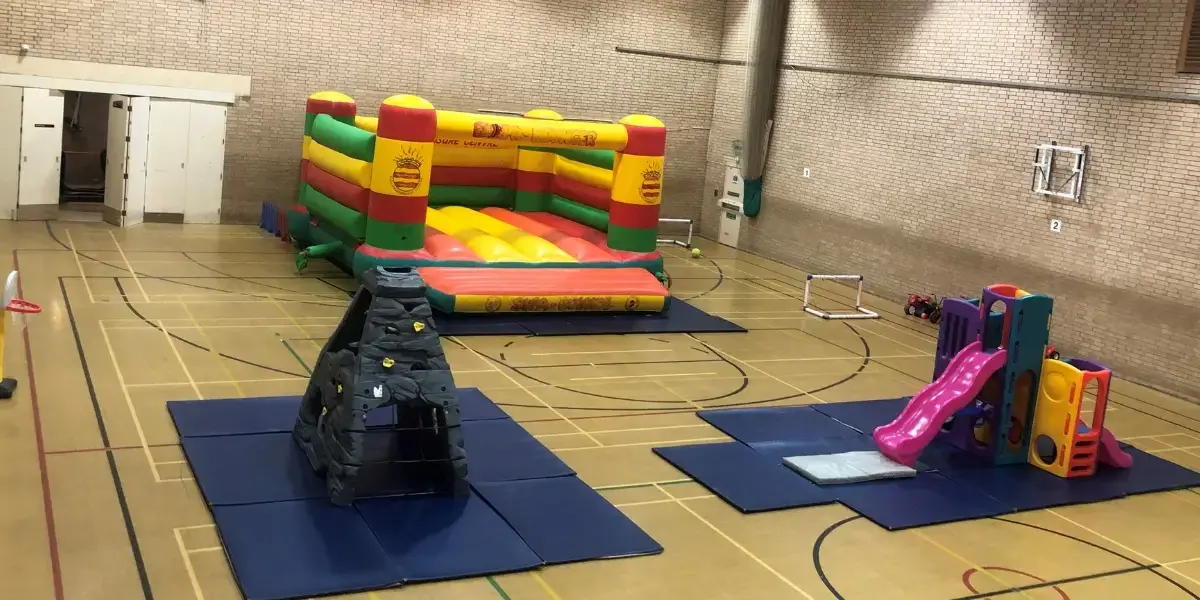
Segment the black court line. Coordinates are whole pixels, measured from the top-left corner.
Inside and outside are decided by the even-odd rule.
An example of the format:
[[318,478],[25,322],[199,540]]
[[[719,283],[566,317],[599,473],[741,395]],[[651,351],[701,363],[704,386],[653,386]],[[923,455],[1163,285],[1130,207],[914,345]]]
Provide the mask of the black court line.
[[[76,255],[102,265],[145,279],[162,281],[192,288],[261,299],[269,299],[264,295],[260,295],[249,292],[242,292],[210,287],[183,281],[177,281],[172,278],[146,274],[96,258],[85,253],[75,250]],[[227,277],[254,285],[295,294],[306,294],[318,298],[322,297],[308,292],[302,292],[233,276]],[[67,250],[71,250],[70,246],[59,240],[51,228],[50,221],[45,221],[46,232],[53,241]],[[332,304],[324,302],[315,302],[303,300],[286,300],[287,302],[323,306],[342,306],[339,304]],[[329,301],[337,300],[337,298],[330,297]],[[81,277],[85,276],[81,272]]]
[[[1134,566],[1127,568],[1020,586],[1015,586],[1007,589],[956,597],[951,600],[981,600],[986,598],[1067,584],[1134,572],[1149,571],[1182,591],[1193,599],[1200,599],[1196,594],[1175,580],[1156,570],[1164,565],[1156,563],[1150,564],[1141,562],[1122,553],[1067,533],[1028,523],[1002,517],[993,517],[990,519],[1036,530],[1069,539],[1096,549],[1129,562]],[[826,573],[821,562],[821,550],[833,533],[846,524],[864,518],[856,514],[836,522],[825,529],[814,542],[812,556],[814,567],[820,579],[830,593],[839,600],[846,600]]]
[[[306,379],[307,375],[292,372],[264,365],[217,351],[218,356],[250,366],[285,375]],[[162,331],[160,327],[140,313],[129,301],[128,297],[118,277],[113,277],[116,286],[120,293],[124,304],[136,317],[155,330]],[[214,350],[171,332],[165,332],[172,338],[199,350],[210,352]],[[61,286],[63,278],[59,277]]]
[[71,302],[63,278],[58,279],[61,294],[64,302],[82,371],[100,436],[107,460],[114,487],[144,598],[148,600],[153,600],[153,594],[124,489],[113,451],[109,449],[110,445],[107,429],[97,395]]

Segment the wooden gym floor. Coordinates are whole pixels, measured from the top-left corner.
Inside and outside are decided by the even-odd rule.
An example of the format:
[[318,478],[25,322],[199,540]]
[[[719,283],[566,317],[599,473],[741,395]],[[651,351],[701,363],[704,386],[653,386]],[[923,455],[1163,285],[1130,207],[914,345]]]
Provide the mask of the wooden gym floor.
[[[901,314],[897,304],[870,297],[867,304],[885,314],[877,321],[825,322],[801,313],[802,270],[701,241],[706,257],[694,260],[677,248],[666,249],[676,295],[750,328],[748,334],[621,336],[569,338],[486,337],[444,340],[460,386],[479,386],[667,549],[661,556],[595,562],[350,596],[354,598],[491,599],[875,599],[1024,598],[1029,599],[1196,598],[1200,588],[1200,492],[1191,489],[889,534],[840,505],[743,516],[652,454],[650,447],[725,439],[691,413],[699,408],[844,402],[916,393],[930,377],[936,329]],[[144,226],[122,231],[100,224],[0,222],[0,272],[20,268],[25,298],[43,305],[45,312],[9,327],[5,372],[22,380],[17,396],[0,407],[0,577],[5,597],[31,600],[56,598],[217,600],[240,597],[199,493],[186,467],[164,404],[167,400],[298,394],[305,386],[305,371],[343,310],[350,281],[323,262],[299,276],[285,245],[249,226]],[[1200,407],[1129,383],[1115,383],[1108,424],[1117,436],[1169,460],[1200,469]],[[823,308],[844,308],[853,291],[833,284],[820,287],[818,301]]]

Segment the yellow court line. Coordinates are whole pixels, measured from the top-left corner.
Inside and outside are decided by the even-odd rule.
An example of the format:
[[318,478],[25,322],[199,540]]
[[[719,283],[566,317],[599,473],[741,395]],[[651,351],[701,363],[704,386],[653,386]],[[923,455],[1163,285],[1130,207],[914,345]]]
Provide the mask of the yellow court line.
[[918,537],[942,551],[953,558],[971,567],[976,571],[984,574],[992,579],[1002,586],[1006,591],[1003,593],[1010,593],[1014,590],[1018,592],[1023,596],[1028,598],[1032,598],[1027,591],[1022,590],[1002,580],[997,576],[978,564],[957,553],[923,533],[918,529],[911,529],[912,534]]
[[[195,385],[230,385],[238,383],[260,383],[294,381],[305,381],[309,378],[303,377],[284,377],[280,378],[249,379],[235,380],[220,380],[198,381],[194,382]],[[128,384],[127,387],[132,388],[176,387],[180,387],[192,385],[192,382],[170,382],[168,383],[148,383]]]
[[726,357],[732,361],[740,363],[759,373],[768,377],[784,385],[805,396],[813,398],[819,403],[825,403],[824,400],[781,379],[776,376],[732,355],[726,351],[720,350],[697,337],[695,339],[711,351]]
[[120,387],[136,431],[139,441],[155,482],[163,482],[161,478],[148,444],[144,431],[125,381],[107,331],[102,323],[100,329]]
[[149,298],[141,282],[129,261],[125,253],[112,230],[109,230],[108,232],[122,259],[125,263],[126,267],[145,300],[149,303]]
[[268,294],[267,296],[275,307],[286,316],[286,318],[304,334],[310,344],[317,348],[319,354],[323,348],[323,344],[320,344],[315,340],[306,327],[297,321],[292,314],[285,309],[282,303],[275,301],[272,295]]
[[[664,485],[671,485],[692,482],[692,478],[683,478],[679,479],[666,480],[643,482],[637,482],[625,484],[615,484],[606,486],[592,487],[596,491],[606,491],[642,487],[658,487]],[[671,495],[663,491],[667,496]]]
[[668,386],[663,382],[655,379],[654,383],[667,392],[683,401],[696,410],[701,410],[705,407],[703,407],[694,401],[684,396]]
[[73,257],[78,269],[90,302],[92,304],[96,303],[95,297],[92,292],[90,285],[82,267],[82,265],[72,237],[69,228],[64,228],[64,232],[67,238]]
[[214,546],[212,547],[208,547],[196,549],[188,549],[187,552],[189,554],[195,554],[213,552],[224,551],[224,548],[221,546]]
[[562,599],[541,575],[535,571],[531,571],[530,574],[532,577],[539,585],[547,595],[547,596],[553,600],[562,600]]
[[179,351],[163,322],[159,321],[159,328],[162,332],[166,342],[184,373],[189,384],[198,399],[203,400],[204,397],[186,364]]
[[1052,509],[1045,509],[1047,513],[1051,514],[1110,543],[1123,549],[1140,557],[1146,561],[1153,564],[1159,564],[1174,573],[1200,586],[1200,581],[1191,577],[1136,550],[1079,523]]
[[[694,510],[680,499],[673,497],[673,502],[682,508],[757,563],[795,591],[809,600],[815,600],[812,596],[752,552]],[[666,496],[672,496],[656,484],[655,487]]]
[[728,441],[731,439],[727,437],[709,437],[702,438],[675,440],[667,440],[618,444],[594,446],[559,448],[551,449],[556,453],[561,452],[587,450],[606,449],[655,445],[679,444],[697,442]]
[[[181,307],[195,325],[198,332],[209,349],[210,353],[218,363],[229,379],[240,397],[246,397],[244,390],[237,381],[227,363],[225,358],[220,354],[212,340],[188,307],[187,303],[180,303]],[[180,361],[182,365],[182,359]]]
[[[861,361],[865,356],[856,355],[845,357],[826,357],[792,358],[760,359],[746,360],[742,362],[749,363],[791,362],[826,361],[855,360]],[[870,356],[871,360],[880,359],[913,358],[929,358],[935,356],[932,354],[912,354],[910,355],[896,355]],[[822,339],[820,341],[827,341]]]
[[203,600],[204,596],[194,568],[191,562],[189,554],[183,540],[180,528],[175,528],[173,531],[177,546],[183,561],[194,595],[197,600]]
[[464,348],[468,350],[484,363],[490,366],[496,371],[500,373],[511,382],[558,417],[574,427],[597,446],[604,446],[601,442],[589,433],[582,427],[567,417],[560,411],[552,406],[514,378],[507,372],[497,367],[492,360],[486,357],[459,339],[455,336],[450,336],[449,339],[459,344]]
[[711,376],[716,376],[715,372],[705,372],[703,373],[684,373],[662,374],[636,375],[608,376],[572,378],[569,381],[589,381],[612,380],[634,379],[655,378],[682,377]]
[[694,496],[689,497],[677,498],[672,497],[664,499],[647,501],[625,503],[619,504],[614,504],[614,507],[620,508],[640,506],[661,504],[686,501],[717,498],[717,496],[710,494],[706,495]]
[[[711,426],[705,423],[667,426],[608,430],[591,431],[591,433],[596,435],[605,434],[613,434],[635,432],[655,431],[666,430],[692,428],[710,428]],[[559,437],[581,435],[576,432],[565,432],[563,433],[556,433],[537,435],[533,436],[539,439],[555,437]]]
[[639,350],[614,350],[592,351],[559,352],[543,353],[531,353],[530,356],[557,356],[580,355],[624,354],[637,353],[652,353],[673,352],[676,350],[668,349],[641,349]]

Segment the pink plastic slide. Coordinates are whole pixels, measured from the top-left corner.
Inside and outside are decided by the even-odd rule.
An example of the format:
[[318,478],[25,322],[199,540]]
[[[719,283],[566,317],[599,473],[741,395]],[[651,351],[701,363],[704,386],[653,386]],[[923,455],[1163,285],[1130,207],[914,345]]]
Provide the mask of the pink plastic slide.
[[890,459],[910,467],[915,466],[919,454],[934,438],[945,421],[956,412],[973,401],[991,375],[1003,367],[1007,358],[1005,349],[985,353],[979,340],[967,346],[957,354],[940,377],[913,397],[902,412],[892,423],[877,428],[874,432],[874,439],[881,452]]
[[1101,429],[1099,443],[1099,452],[1098,459],[1100,463],[1112,467],[1126,469],[1133,467],[1133,457],[1119,447],[1118,442],[1111,432],[1106,429]]

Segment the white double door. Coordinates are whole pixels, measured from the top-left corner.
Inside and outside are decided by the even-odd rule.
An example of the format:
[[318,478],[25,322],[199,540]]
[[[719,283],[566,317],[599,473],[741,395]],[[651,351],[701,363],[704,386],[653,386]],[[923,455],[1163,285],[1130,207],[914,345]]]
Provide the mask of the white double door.
[[[122,214],[123,226],[141,222],[146,212],[164,215],[181,215],[186,223],[219,223],[222,191],[227,108],[221,104],[154,98],[128,98],[113,96],[109,125],[108,181],[106,185],[106,204],[111,210],[107,214]],[[125,152],[113,151],[119,145],[124,146]],[[120,172],[124,168],[124,187]]]

